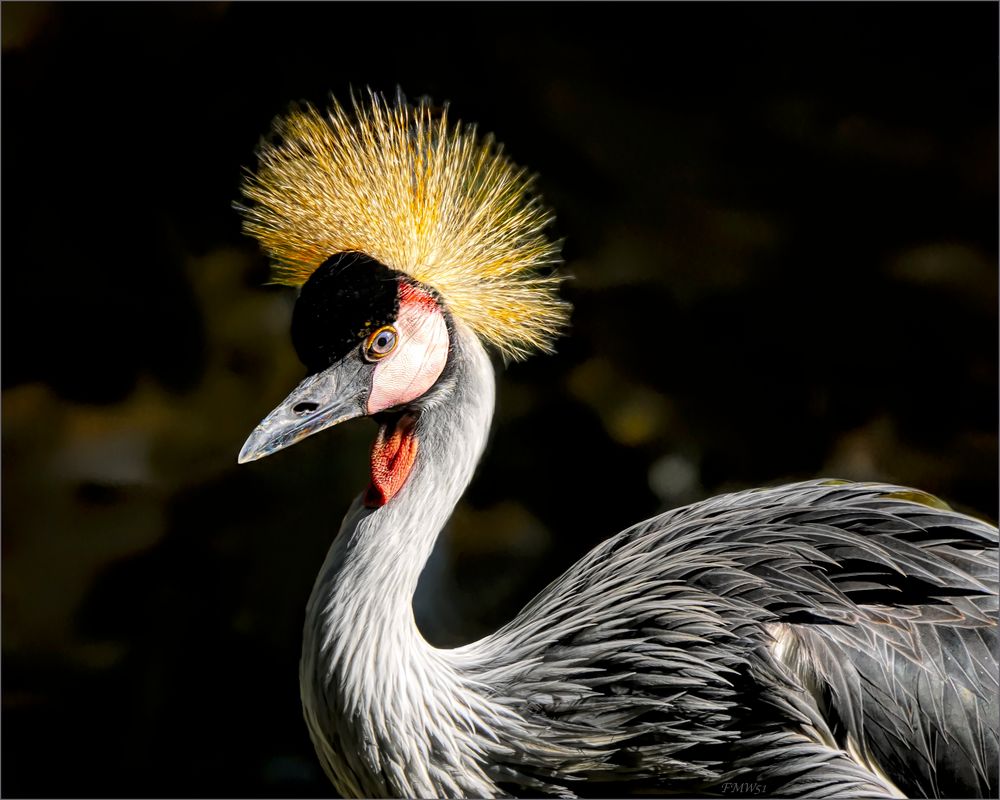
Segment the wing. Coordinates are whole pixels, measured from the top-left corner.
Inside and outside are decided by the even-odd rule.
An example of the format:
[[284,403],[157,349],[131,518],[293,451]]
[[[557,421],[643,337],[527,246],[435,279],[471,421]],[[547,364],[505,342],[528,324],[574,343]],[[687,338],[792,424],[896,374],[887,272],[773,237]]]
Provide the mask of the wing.
[[460,653],[474,678],[526,722],[505,744],[514,752],[496,778],[503,786],[578,794],[596,785],[598,795],[631,791],[830,797],[883,797],[901,794],[995,796],[997,784],[997,529],[939,506],[927,496],[897,486],[812,482],[723,496],[657,517],[607,540],[546,589],[505,628]]
[[949,797],[997,796],[998,790],[998,653],[996,528],[946,509],[912,502],[925,496],[906,491],[854,486],[827,499],[831,506],[791,512],[786,522],[809,529],[820,526],[828,530],[817,533],[817,548],[837,562],[826,569],[823,577],[849,601],[847,625],[783,624],[777,631],[779,656],[809,690],[842,748],[848,749],[862,763],[893,776],[896,785],[908,796]]

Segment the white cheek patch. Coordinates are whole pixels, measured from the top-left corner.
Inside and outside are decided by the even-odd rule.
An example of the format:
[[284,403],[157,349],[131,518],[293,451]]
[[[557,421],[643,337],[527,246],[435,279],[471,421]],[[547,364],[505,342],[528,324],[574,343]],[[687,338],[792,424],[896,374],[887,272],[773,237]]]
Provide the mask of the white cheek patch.
[[440,376],[447,360],[449,342],[446,323],[437,303],[413,302],[402,305],[396,324],[399,340],[396,349],[375,367],[371,392],[368,402],[368,415],[413,401],[426,392]]

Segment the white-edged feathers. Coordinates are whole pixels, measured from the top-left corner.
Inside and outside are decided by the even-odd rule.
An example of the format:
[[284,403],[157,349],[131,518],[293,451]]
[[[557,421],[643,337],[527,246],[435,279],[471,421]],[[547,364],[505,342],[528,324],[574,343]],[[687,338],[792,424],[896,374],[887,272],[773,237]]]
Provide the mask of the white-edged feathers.
[[552,217],[533,190],[533,177],[509,161],[492,137],[478,138],[475,127],[448,123],[446,109],[438,116],[426,101],[411,105],[400,96],[393,104],[371,91],[367,104],[353,99],[351,114],[334,100],[325,117],[311,106],[297,107],[274,122],[272,138],[259,145],[257,171],[246,176],[241,191],[253,204],[243,208],[244,231],[256,237],[272,259],[274,283],[301,286],[330,255],[346,251],[360,251],[438,291],[450,311],[507,358],[520,359],[537,349],[547,351],[568,321],[569,305],[556,294],[562,277],[553,268],[560,262],[558,246],[543,233]]

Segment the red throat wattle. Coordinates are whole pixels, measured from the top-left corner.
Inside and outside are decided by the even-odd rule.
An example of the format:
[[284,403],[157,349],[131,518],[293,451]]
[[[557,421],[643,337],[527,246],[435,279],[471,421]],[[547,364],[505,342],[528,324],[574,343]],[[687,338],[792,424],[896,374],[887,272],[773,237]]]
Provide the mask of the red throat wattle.
[[417,451],[417,439],[415,435],[415,417],[407,413],[391,421],[380,424],[371,454],[371,481],[364,498],[364,505],[369,508],[378,508],[386,504],[402,487],[411,471]]

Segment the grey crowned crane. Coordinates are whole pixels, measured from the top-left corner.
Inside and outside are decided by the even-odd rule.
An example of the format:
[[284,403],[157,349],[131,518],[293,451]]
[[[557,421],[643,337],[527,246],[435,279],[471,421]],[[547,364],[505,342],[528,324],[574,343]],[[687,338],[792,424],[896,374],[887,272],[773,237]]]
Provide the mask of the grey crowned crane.
[[415,586],[437,538],[472,477],[486,442],[494,408],[494,374],[486,345],[513,359],[550,348],[569,315],[558,293],[557,247],[544,236],[549,217],[526,174],[472,128],[451,123],[428,105],[373,95],[347,109],[292,108],[258,150],[259,167],[244,180],[244,222],[273,261],[275,282],[301,287],[292,319],[291,339],[309,374],[252,432],[238,459],[251,462],[348,419],[370,415],[377,423],[368,487],[349,508],[314,585],[306,616],[299,682],[306,721],[323,769],[343,796],[476,797],[515,795],[760,795],[802,798],[998,796],[997,529],[914,489],[824,479],[719,496],[644,521],[606,540],[540,593],[510,623],[483,639],[454,649],[435,649],[421,636],[411,607]]

